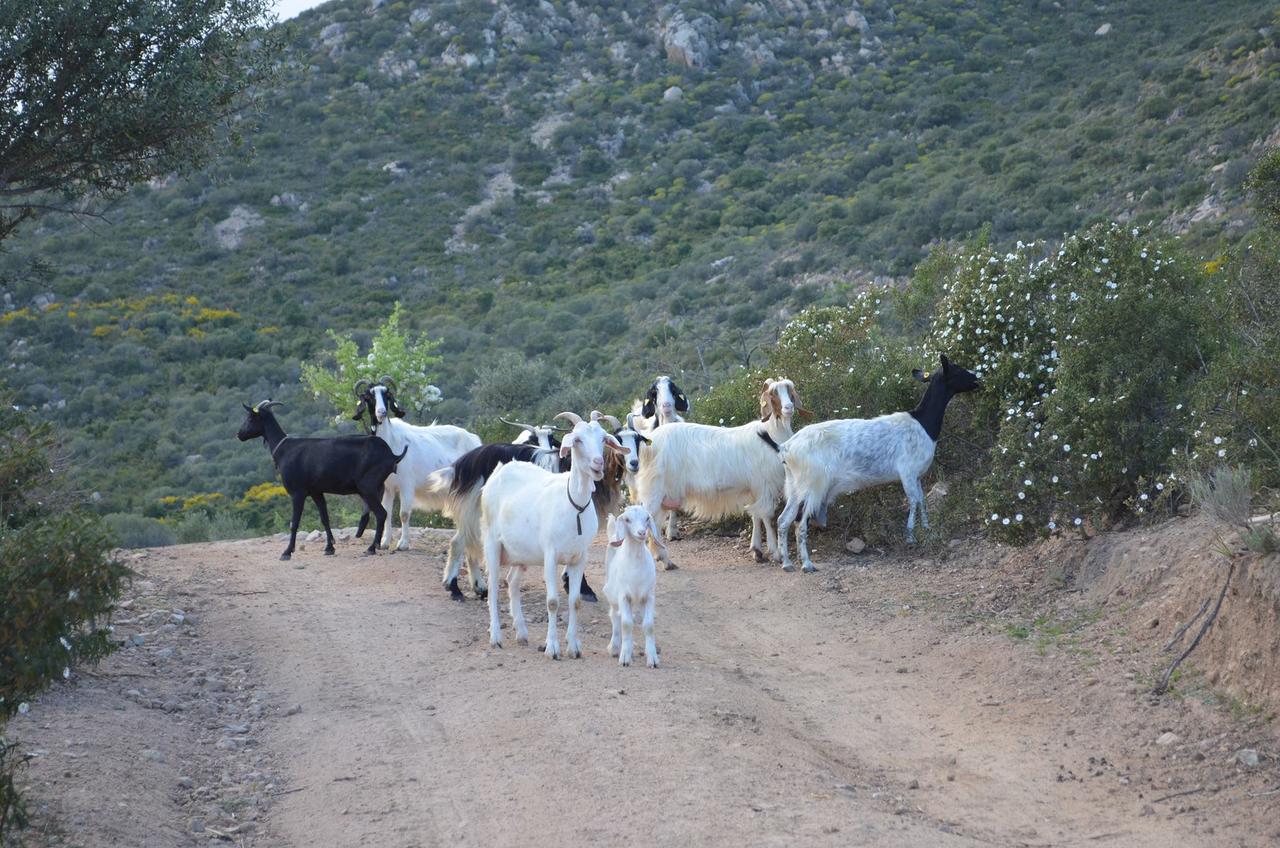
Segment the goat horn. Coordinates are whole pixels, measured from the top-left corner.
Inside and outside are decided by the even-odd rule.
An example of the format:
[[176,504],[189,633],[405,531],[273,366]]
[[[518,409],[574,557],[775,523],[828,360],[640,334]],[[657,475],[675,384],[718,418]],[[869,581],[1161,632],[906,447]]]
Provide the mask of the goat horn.
[[621,426],[621,422],[614,416],[606,414],[600,414],[597,420],[607,423],[615,430],[619,429]]
[[499,420],[511,426],[537,433],[536,432],[539,428],[534,425],[526,424],[500,417]]
[[369,381],[361,379],[354,384],[353,393],[357,399],[361,398],[365,391],[369,386]]
[[575,426],[580,423],[582,423],[582,418],[574,412],[566,411],[558,414],[553,417],[553,420],[560,419],[565,419]]
[[378,378],[380,383],[388,388],[394,393],[397,389],[395,380],[389,375],[384,375]]

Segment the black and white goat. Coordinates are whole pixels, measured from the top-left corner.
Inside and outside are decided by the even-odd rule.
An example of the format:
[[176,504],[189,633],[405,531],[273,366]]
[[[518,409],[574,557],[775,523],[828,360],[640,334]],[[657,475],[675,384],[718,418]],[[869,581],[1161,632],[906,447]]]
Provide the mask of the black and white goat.
[[310,496],[318,509],[327,539],[324,554],[331,555],[336,551],[324,494],[359,495],[375,517],[377,534],[365,553],[374,554],[387,517],[382,501],[385,481],[410,450],[407,445],[396,455],[383,439],[366,436],[344,436],[324,438],[297,438],[286,435],[270,409],[279,403],[268,400],[251,407],[244,405],[246,417],[237,434],[240,442],[262,437],[293,506],[289,544],[280,559],[289,560],[295,548],[297,531],[306,498]]
[[[354,421],[368,414],[372,432],[387,443],[395,452],[406,446],[412,446],[412,454],[386,481],[382,504],[389,516],[379,544],[389,546],[394,524],[393,504],[398,495],[400,503],[401,537],[394,550],[408,549],[410,522],[413,508],[431,473],[450,464],[468,451],[481,445],[480,438],[467,430],[451,425],[414,426],[403,420],[404,411],[395,398],[395,381],[385,375],[373,386],[362,380],[355,385],[354,392],[358,402]],[[365,528],[363,518],[359,533]]]
[[[659,509],[684,509],[703,519],[715,519],[746,511],[752,518],[751,549],[757,561],[764,561],[766,555],[759,542],[762,527],[766,537],[769,557],[778,555],[772,517],[783,490],[783,469],[778,450],[792,435],[792,414],[803,411],[795,385],[790,379],[768,379],[760,396],[760,419],[733,428],[690,423],[671,423],[650,432],[651,445],[636,474],[637,502],[655,516]],[[658,555],[669,569],[675,567],[664,551]]]
[[834,419],[806,427],[781,448],[785,474],[786,503],[777,521],[782,569],[794,571],[787,545],[790,524],[799,517],[797,544],[804,572],[816,571],[808,551],[807,524],[810,514],[837,495],[900,480],[908,499],[907,542],[913,543],[916,510],[925,528],[929,527],[920,477],[927,471],[933,460],[946,406],[954,395],[980,388],[979,377],[941,356],[941,367],[926,378],[917,368],[913,375],[928,386],[920,403],[911,412],[898,412],[869,419]]
[[575,426],[562,440],[561,456],[572,456],[572,467],[568,473],[555,474],[529,463],[510,463],[497,467],[480,493],[481,535],[488,581],[491,645],[501,648],[502,640],[498,604],[498,586],[502,565],[512,566],[507,576],[512,620],[520,643],[528,644],[528,629],[523,615],[520,585],[525,567],[542,564],[546,588],[547,628],[545,652],[553,660],[561,657],[556,616],[560,608],[558,567],[567,565],[569,578],[566,649],[570,657],[581,657],[577,615],[579,588],[589,549],[600,523],[590,496],[606,474],[605,453],[626,454],[626,449],[595,420],[585,421],[574,413],[560,413]]
[[[683,423],[686,419],[679,413],[688,413],[691,408],[687,397],[681,388],[668,376],[663,375],[656,378],[642,398],[635,400],[627,420],[629,428],[633,428],[639,433],[648,434],[664,424]],[[665,527],[666,538],[670,540],[678,538],[676,510],[664,510],[653,515]],[[634,493],[634,473],[628,483],[628,490]],[[636,457],[632,456],[633,466]]]
[[642,398],[635,401],[631,411],[638,414],[643,420],[638,423],[643,429],[651,430],[664,424],[681,422],[685,420],[679,413],[689,413],[690,405],[686,395],[672,380],[669,376],[663,375],[656,378]]

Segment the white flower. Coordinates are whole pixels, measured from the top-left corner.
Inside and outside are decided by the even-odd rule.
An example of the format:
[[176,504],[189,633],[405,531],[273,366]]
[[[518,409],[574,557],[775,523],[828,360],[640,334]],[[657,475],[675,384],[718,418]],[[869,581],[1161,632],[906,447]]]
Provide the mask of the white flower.
[[1025,496],[1025,492],[1021,491],[1018,494],[1018,499],[1021,500],[1025,500],[1026,494]]
[[1217,453],[1218,457],[1225,457],[1226,453],[1226,449],[1220,449]]
[[1015,516],[1015,521],[1020,522],[1024,521],[1023,520],[1023,514],[1018,512]]
[[64,667],[63,674],[64,679],[69,679],[71,674],[68,667]]
[[1002,519],[1002,524],[1005,525],[1009,525],[1010,521],[1009,517],[1004,517],[1006,518]]
[[72,650],[72,646],[66,638],[60,635],[59,640],[63,647],[68,651]]
[[29,710],[29,703],[23,702],[18,705],[18,713],[22,715],[28,714]]
[[1082,520],[1080,517],[1076,517],[1073,521],[1074,525],[1078,526],[1082,524]]
[[1064,444],[1063,447],[1063,451],[1068,454],[1071,450],[1071,445],[1069,444]]
[[999,519],[999,517],[998,513],[992,513],[990,520],[994,521]]
[[1028,487],[1032,486],[1032,482],[1030,479],[1026,479],[1025,481],[1024,479],[1024,485]]
[[1143,492],[1140,496],[1140,500],[1144,501],[1148,500],[1148,494]]
[[1059,476],[1055,475],[1051,477],[1051,482],[1055,484],[1059,482]]
[[1049,521],[1047,525],[1048,529],[1052,530],[1056,529],[1056,522],[1052,521]]
[[1161,492],[1164,488],[1164,484],[1162,483],[1156,483],[1156,489]]
[[1220,445],[1223,441],[1221,437],[1215,437],[1212,442],[1216,445]]

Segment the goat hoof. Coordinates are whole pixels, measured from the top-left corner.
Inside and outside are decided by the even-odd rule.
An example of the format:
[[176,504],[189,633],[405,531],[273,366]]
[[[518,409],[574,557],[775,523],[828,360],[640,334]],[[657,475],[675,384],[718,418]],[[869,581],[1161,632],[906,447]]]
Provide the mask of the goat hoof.
[[368,557],[377,555],[377,549],[372,547],[364,551],[363,556]]
[[487,600],[487,590],[476,587],[475,593],[478,600]]
[[767,561],[767,558],[763,552],[758,549],[754,548],[752,550],[752,554],[755,562],[759,563],[763,563]]
[[669,571],[677,570],[678,566],[673,562],[669,561],[665,563],[664,570]]
[[495,641],[491,640],[491,647],[499,649],[503,648],[501,641]]
[[465,602],[466,599],[464,594],[459,591],[456,587],[451,587],[450,594],[451,599],[458,602]]
[[781,568],[784,572],[791,573],[795,571],[794,565],[790,563],[782,563]]
[[518,645],[525,646],[529,645],[528,636],[524,637],[518,637],[517,642]]
[[335,555],[336,551],[333,547],[328,547],[324,549],[324,556],[331,556]]
[[286,552],[281,554],[280,559],[282,561],[287,561],[291,559],[291,552]]
[[580,594],[580,600],[584,602],[593,603],[597,603],[598,601],[597,595],[592,591],[588,591]]
[[814,565],[810,563],[803,566],[802,570],[806,573],[814,573],[819,570]]

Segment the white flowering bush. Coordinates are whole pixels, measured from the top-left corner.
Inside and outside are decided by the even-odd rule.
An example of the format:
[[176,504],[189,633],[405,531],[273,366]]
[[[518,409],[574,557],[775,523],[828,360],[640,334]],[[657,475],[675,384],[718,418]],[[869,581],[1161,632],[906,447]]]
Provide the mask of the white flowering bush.
[[1128,509],[1144,513],[1169,485],[1178,449],[1187,443],[1192,387],[1214,345],[1211,323],[1213,292],[1200,269],[1169,252],[1160,241],[1137,229],[1113,224],[1072,236],[1051,253],[1042,245],[1021,245],[1005,255],[982,250],[969,256],[945,287],[928,343],[981,375],[985,390],[974,398],[974,408],[994,437],[988,466],[976,488],[986,522],[1001,537],[1024,538],[1041,531],[1113,517]]
[[434,369],[442,359],[434,353],[439,344],[423,335],[414,336],[400,328],[401,304],[397,302],[390,316],[374,335],[368,350],[363,352],[350,334],[340,335],[330,330],[329,335],[336,347],[329,355],[333,362],[332,366],[308,362],[301,365],[301,380],[315,398],[328,401],[334,408],[336,421],[348,420],[354,411],[356,402],[351,391],[358,380],[374,382],[384,375],[392,376],[397,386],[396,398],[405,409],[420,418],[442,399],[441,391],[432,383]]

